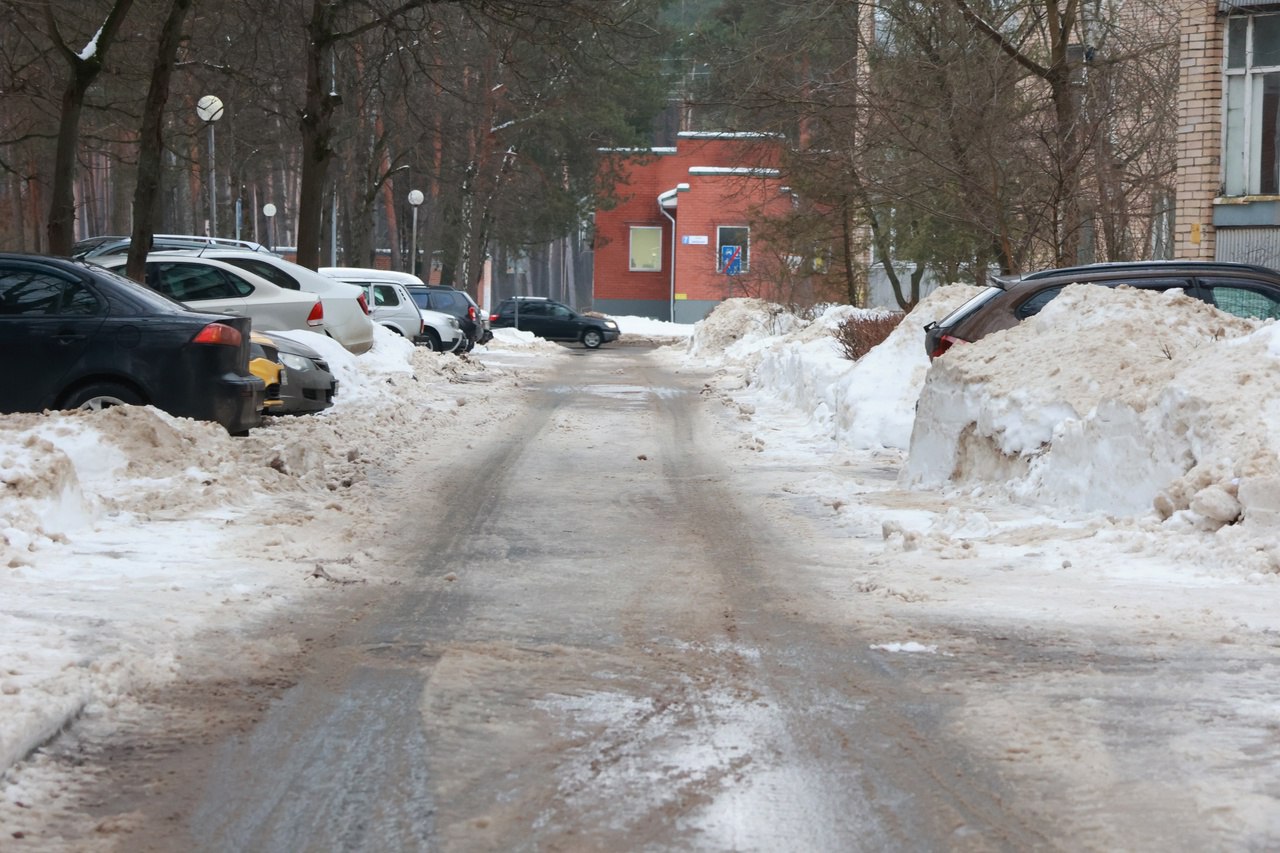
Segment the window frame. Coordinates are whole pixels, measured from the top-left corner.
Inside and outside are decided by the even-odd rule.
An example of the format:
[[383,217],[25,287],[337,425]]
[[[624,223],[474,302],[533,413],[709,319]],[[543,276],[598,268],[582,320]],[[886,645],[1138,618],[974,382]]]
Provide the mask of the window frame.
[[[1222,98],[1221,189],[1223,197],[1262,196],[1280,195],[1280,10],[1227,16],[1225,25],[1222,66],[1223,84]],[[1267,18],[1273,42],[1266,50],[1273,65],[1253,64],[1259,52],[1255,44],[1258,22]],[[1267,112],[1271,115],[1270,129],[1263,119]]]
[[[750,270],[750,226],[744,225],[717,225],[716,230],[716,249],[714,261],[717,273],[724,273],[721,263],[722,249],[723,245],[742,245],[742,251],[741,266],[738,275],[747,274]],[[725,231],[740,231],[745,232],[745,239],[741,244],[725,242]]]
[[[662,249],[663,239],[663,226],[645,225],[628,225],[628,271],[633,272],[661,272],[663,268],[663,253]],[[657,242],[653,250],[653,258],[656,265],[652,266],[638,266],[636,262],[636,237],[639,232],[656,233]]]
[[[58,274],[49,270],[31,268],[25,265],[0,267],[0,281],[20,276],[24,281],[15,281],[11,283],[15,288],[34,281],[44,282],[46,295],[37,301],[26,302],[7,300],[14,306],[38,307],[42,310],[32,310],[8,312],[0,312],[0,317],[19,318],[23,320],[95,317],[102,312],[103,302],[94,289],[76,278]],[[83,294],[88,296],[90,301],[77,301],[72,294]],[[70,310],[80,305],[81,310]]]

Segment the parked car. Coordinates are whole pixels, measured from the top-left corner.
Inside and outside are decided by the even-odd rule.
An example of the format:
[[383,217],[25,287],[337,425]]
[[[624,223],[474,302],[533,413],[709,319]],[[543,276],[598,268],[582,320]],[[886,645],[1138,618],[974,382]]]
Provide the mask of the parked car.
[[337,280],[272,254],[219,246],[168,254],[185,254],[219,260],[255,274],[287,290],[313,293],[319,296],[324,307],[325,332],[353,354],[360,354],[372,348],[374,323],[371,317],[367,294],[362,287]]
[[587,348],[594,349],[604,343],[616,340],[621,336],[616,321],[577,313],[564,304],[541,297],[515,297],[503,301],[490,317],[490,325],[494,328],[510,327],[530,332],[547,340],[580,342]]
[[98,409],[117,404],[153,405],[175,416],[218,422],[232,434],[241,434],[258,425],[265,392],[263,383],[249,372],[250,319],[194,311],[145,287],[95,265],[65,259],[8,253],[0,255],[0,386],[0,412],[39,411],[47,409]]
[[[213,247],[232,248],[273,255],[267,248],[256,242],[192,235],[155,234],[152,239],[151,252],[166,250],[176,250]],[[127,255],[132,238],[128,236],[98,236],[84,239],[73,244],[71,256],[76,259],[91,260],[116,255]]]
[[435,351],[458,351],[466,348],[466,339],[456,318],[437,311],[419,308],[407,289],[407,285],[422,285],[421,279],[411,274],[371,268],[337,267],[320,268],[320,273],[348,283],[360,285],[366,289],[374,320],[419,344]]
[[477,343],[486,343],[492,336],[488,328],[487,317],[467,293],[448,286],[408,284],[406,288],[420,309],[433,310],[452,315],[457,318],[461,327],[467,338],[465,349],[469,352]]
[[1265,267],[1234,263],[1199,261],[1149,261],[1124,263],[1107,263],[1039,271],[1017,278],[992,278],[993,284],[942,319],[925,325],[925,347],[930,359],[940,356],[956,343],[973,342],[993,332],[1012,327],[1039,312],[1068,285],[1076,283],[1113,287],[1121,285],[1160,291],[1178,289],[1235,316],[1255,318],[1280,318],[1280,273]]
[[[153,289],[195,309],[250,317],[258,330],[299,329],[324,333],[324,306],[317,294],[284,289],[255,274],[216,259],[159,253],[148,255],[145,267],[146,284]],[[96,260],[108,269],[123,273],[126,263],[125,256],[109,256]]]
[[338,381],[330,371],[328,363],[315,349],[283,332],[253,332],[252,339],[262,357],[273,361],[279,367],[275,403],[270,402],[271,386],[268,382],[268,414],[304,414],[322,411],[332,405],[338,389]]

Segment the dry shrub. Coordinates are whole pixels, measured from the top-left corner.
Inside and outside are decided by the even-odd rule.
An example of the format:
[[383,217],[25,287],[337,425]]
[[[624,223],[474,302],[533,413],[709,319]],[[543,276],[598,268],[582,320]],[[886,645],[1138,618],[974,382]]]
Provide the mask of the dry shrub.
[[844,356],[850,360],[856,361],[865,355],[874,347],[884,341],[905,316],[902,312],[884,312],[859,314],[844,320],[832,333],[842,349]]

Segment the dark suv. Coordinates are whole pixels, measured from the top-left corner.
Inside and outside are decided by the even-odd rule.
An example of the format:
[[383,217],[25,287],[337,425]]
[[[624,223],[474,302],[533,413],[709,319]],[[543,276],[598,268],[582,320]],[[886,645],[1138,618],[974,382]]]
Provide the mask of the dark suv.
[[564,304],[541,297],[516,297],[503,301],[489,318],[491,326],[514,328],[532,333],[547,340],[580,342],[587,348],[594,349],[606,342],[615,341],[621,336],[617,324],[612,320],[577,313]]
[[461,328],[468,338],[465,348],[468,352],[477,344],[484,344],[492,337],[487,321],[477,305],[467,293],[443,285],[405,285],[419,309],[432,310],[451,315],[458,319]]
[[1122,285],[1160,291],[1179,289],[1232,315],[1261,319],[1280,318],[1280,273],[1267,267],[1235,263],[1196,261],[1149,261],[1122,263],[1106,263],[1039,271],[1016,278],[992,278],[993,284],[942,319],[925,325],[925,346],[930,359],[942,355],[956,342],[973,342],[990,333],[1011,327],[1036,314],[1068,285],[1076,283],[1113,287]]

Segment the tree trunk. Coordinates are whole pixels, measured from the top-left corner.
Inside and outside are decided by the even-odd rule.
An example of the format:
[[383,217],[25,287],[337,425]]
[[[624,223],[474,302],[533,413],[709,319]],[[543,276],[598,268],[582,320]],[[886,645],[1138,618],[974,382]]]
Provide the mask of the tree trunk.
[[51,193],[51,205],[47,228],[49,253],[56,255],[70,255],[75,239],[74,233],[75,213],[74,186],[76,155],[79,139],[79,128],[85,94],[101,68],[96,63],[77,61],[73,66],[71,75],[62,97]]
[[162,30],[145,103],[141,130],[138,169],[133,205],[133,227],[126,269],[127,276],[141,283],[145,277],[145,260],[155,229],[157,204],[161,191],[163,144],[163,116],[182,32],[183,25],[193,0],[173,0]]
[[305,104],[300,120],[302,162],[299,192],[297,250],[297,264],[316,270],[320,266],[322,226],[325,210],[325,192],[332,156],[332,127],[333,111],[341,99],[332,90],[330,66],[333,44],[333,22],[330,4],[325,0],[312,0],[312,15],[307,27],[306,84]]
[[63,42],[51,5],[46,10],[46,18],[54,47],[68,63],[69,75],[62,97],[54,165],[49,218],[47,224],[48,252],[57,255],[69,255],[72,250],[76,210],[74,192],[76,156],[79,140],[79,129],[86,94],[101,73],[107,52],[134,0],[116,0],[95,40],[93,52],[86,57]]

